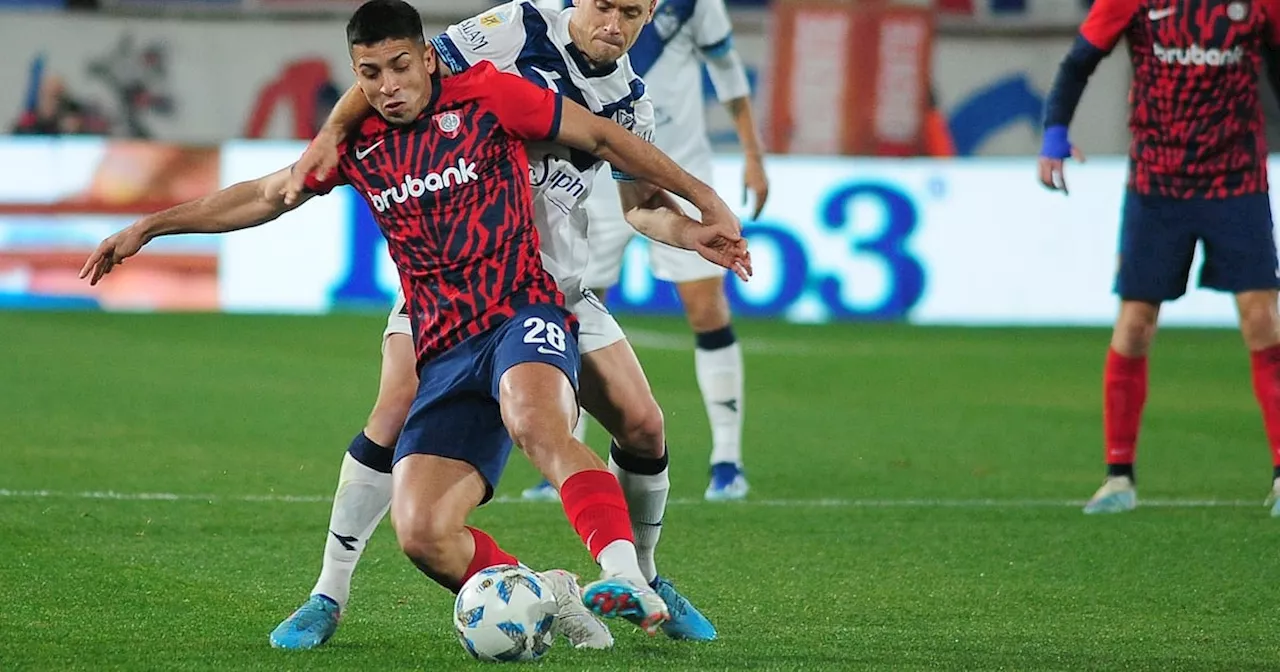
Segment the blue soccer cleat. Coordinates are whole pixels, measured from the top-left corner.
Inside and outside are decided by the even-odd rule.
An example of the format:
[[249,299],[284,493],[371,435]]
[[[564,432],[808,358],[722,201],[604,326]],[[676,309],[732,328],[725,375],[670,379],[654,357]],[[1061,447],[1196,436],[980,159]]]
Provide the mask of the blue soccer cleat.
[[711,481],[704,494],[706,501],[729,501],[745,499],[749,489],[743,469],[738,465],[732,462],[722,462],[712,465],[711,472]]
[[680,594],[669,580],[659,576],[650,585],[658,594],[667,606],[671,619],[662,625],[663,632],[670,638],[676,640],[711,641],[717,639],[717,633],[710,621],[697,610],[687,598]]
[[582,594],[582,603],[595,614],[603,618],[613,618],[622,617],[637,625],[652,635],[671,617],[664,599],[650,586],[621,577],[611,577],[594,582],[584,587]]
[[1136,496],[1136,489],[1132,480],[1126,476],[1107,477],[1104,483],[1088,502],[1082,511],[1086,514],[1106,514],[1127,512],[1135,509],[1137,505]]
[[314,594],[301,606],[273,630],[270,636],[271,645],[275,648],[291,650],[308,650],[320,646],[330,639],[337,629],[340,618],[340,608],[336,601],[324,595]]
[[522,491],[522,498],[527,501],[542,501],[555,502],[560,500],[559,493],[551,483],[544,479],[538,484]]

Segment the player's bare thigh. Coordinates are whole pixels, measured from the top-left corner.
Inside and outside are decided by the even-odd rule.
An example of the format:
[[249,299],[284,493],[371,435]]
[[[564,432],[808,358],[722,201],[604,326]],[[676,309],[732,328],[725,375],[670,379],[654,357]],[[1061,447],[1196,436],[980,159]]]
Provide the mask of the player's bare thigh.
[[378,445],[390,448],[396,443],[414,398],[418,383],[415,364],[416,356],[411,336],[401,333],[391,333],[384,338],[381,371],[377,398],[367,421],[365,431],[366,436]]
[[653,396],[649,383],[634,351],[627,340],[623,339],[604,347],[583,354],[579,396],[582,407],[598,421],[615,439],[622,450],[655,460],[665,453],[664,419],[661,409]]
[[401,549],[418,567],[442,585],[458,588],[474,553],[474,539],[464,526],[468,516],[481,503],[487,492],[485,480],[473,466],[463,461],[435,455],[414,453],[402,457],[393,468],[392,520]]
[[642,457],[659,458],[666,452],[662,412],[653,396],[642,368],[618,323],[593,293],[587,292],[570,306],[580,322],[580,344],[582,368],[579,378],[580,403],[614,438],[623,450]]
[[525,362],[514,366],[503,373],[499,382],[499,401],[503,422],[514,443],[526,454],[536,469],[558,488],[572,474],[585,470],[606,468],[600,458],[573,438],[572,431],[578,419],[579,408],[577,396],[570,381],[562,371],[551,365],[539,362]]

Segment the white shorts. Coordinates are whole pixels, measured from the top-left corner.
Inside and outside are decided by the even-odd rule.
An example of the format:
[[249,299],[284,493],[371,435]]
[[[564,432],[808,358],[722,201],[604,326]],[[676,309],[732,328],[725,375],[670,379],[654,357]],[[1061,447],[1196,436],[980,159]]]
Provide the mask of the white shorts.
[[[589,260],[584,280],[585,286],[599,289],[609,288],[618,283],[626,247],[638,233],[625,220],[615,184],[608,170],[600,170],[585,205],[588,215],[588,238]],[[723,277],[725,269],[704,259],[695,252],[674,247],[648,240],[650,269],[655,278],[676,283]],[[690,173],[709,184],[712,180],[710,158],[684,166]],[[689,216],[699,218],[699,210],[678,197],[677,200]]]
[[407,304],[402,291],[398,291],[391,311],[388,316],[382,339],[382,346],[384,354],[386,341],[392,334],[403,334],[413,339],[412,328],[407,311]]
[[[620,326],[598,298],[588,290],[584,290],[581,297],[567,307],[579,318],[579,352],[583,354],[604,348],[626,338]],[[412,329],[404,296],[401,292],[397,292],[395,303],[387,319],[387,324],[383,334],[384,349],[386,339],[393,334],[403,334],[412,338]]]

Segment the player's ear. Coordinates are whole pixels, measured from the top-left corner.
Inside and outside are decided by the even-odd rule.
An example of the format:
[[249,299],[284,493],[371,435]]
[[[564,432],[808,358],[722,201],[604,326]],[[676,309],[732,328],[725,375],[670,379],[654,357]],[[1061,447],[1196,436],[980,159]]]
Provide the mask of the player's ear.
[[657,4],[658,4],[659,0],[651,0],[648,15],[645,21],[646,25],[652,22],[655,16]]
[[423,61],[426,72],[430,76],[436,74],[438,63],[433,45],[430,43],[426,43],[423,54]]

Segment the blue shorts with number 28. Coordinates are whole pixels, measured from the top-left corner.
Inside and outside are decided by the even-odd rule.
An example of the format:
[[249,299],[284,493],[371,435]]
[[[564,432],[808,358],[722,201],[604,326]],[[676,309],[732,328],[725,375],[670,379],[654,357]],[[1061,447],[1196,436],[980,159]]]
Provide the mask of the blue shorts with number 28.
[[472,337],[425,364],[419,371],[419,384],[415,398],[395,449],[395,462],[410,454],[435,455],[464,461],[474,466],[484,478],[488,486],[485,502],[492,497],[512,448],[512,441],[503,423],[498,400],[500,378],[510,368],[526,362],[541,362],[559,368],[577,390],[580,365],[576,322],[568,311],[553,304],[534,304],[519,309],[513,317],[488,331]]

